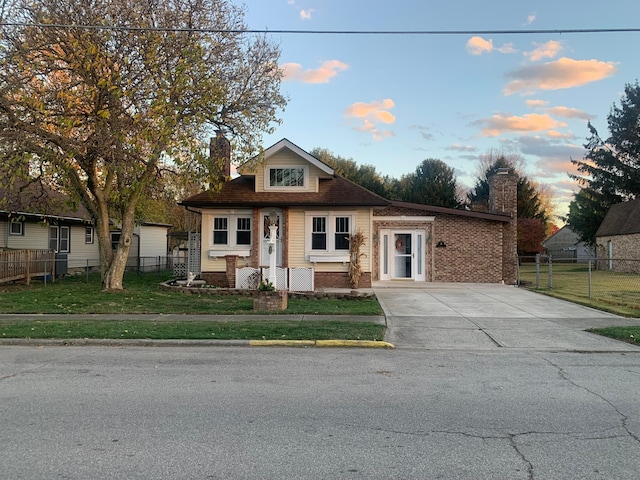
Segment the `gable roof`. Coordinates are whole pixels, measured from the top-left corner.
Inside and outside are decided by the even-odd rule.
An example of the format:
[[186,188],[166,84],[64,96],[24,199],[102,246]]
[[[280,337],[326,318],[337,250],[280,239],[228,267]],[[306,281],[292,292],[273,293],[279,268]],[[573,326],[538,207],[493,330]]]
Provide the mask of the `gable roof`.
[[637,199],[612,205],[609,209],[602,223],[596,233],[596,237],[610,236],[631,234],[640,233],[640,198]]
[[255,178],[247,176],[240,176],[224,184],[219,192],[202,192],[192,196],[180,202],[180,205],[199,208],[212,207],[229,207],[233,206],[260,207],[272,206],[276,207],[297,206],[336,206],[353,207],[362,206],[366,207],[385,206],[389,205],[390,201],[334,173],[331,178],[319,180],[318,192],[289,192],[275,191],[255,192]]
[[[264,150],[263,155],[265,160],[284,149],[288,149],[309,163],[313,165],[328,175],[334,175],[334,170],[329,166],[314,156],[310,154],[292,142],[285,138]],[[242,174],[243,167],[241,164],[238,168],[238,172]],[[247,171],[246,174],[250,174]]]

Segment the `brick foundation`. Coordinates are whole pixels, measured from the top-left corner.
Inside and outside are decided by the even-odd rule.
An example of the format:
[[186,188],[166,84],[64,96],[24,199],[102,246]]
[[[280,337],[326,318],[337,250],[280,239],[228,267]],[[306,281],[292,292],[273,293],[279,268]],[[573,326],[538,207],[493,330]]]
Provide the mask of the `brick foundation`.
[[[348,273],[344,272],[316,272],[314,274],[314,278],[315,288],[350,288],[350,282]],[[359,280],[358,288],[371,288],[371,272],[363,272]]]

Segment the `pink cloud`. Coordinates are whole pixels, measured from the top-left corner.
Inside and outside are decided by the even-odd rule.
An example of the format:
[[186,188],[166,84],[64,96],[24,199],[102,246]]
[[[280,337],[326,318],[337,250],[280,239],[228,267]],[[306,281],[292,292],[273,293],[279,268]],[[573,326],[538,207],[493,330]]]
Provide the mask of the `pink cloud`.
[[340,72],[348,69],[349,65],[338,60],[328,60],[323,62],[319,68],[315,69],[303,69],[302,65],[295,63],[287,63],[280,66],[283,73],[283,81],[298,81],[304,83],[327,83]]
[[555,90],[580,86],[612,76],[617,70],[615,62],[604,62],[596,60],[576,60],[568,58],[561,58],[556,61],[537,65],[530,65],[511,72],[507,76],[513,79],[504,87],[504,94],[508,96],[518,92],[525,94],[540,90]]
[[515,53],[516,51],[511,44],[505,44],[500,47],[494,47],[492,39],[486,40],[483,38],[478,36],[474,36],[467,41],[466,48],[468,53],[472,55],[481,55],[485,53],[490,53],[493,51],[497,51],[506,54],[511,53]]
[[389,99],[385,99],[380,101],[374,101],[369,103],[361,102],[356,102],[345,109],[344,114],[345,118],[352,118],[361,119],[362,123],[354,127],[355,130],[370,133],[375,141],[380,141],[384,138],[393,136],[393,131],[386,129],[382,130],[378,128],[378,123],[391,124],[395,122],[396,118],[389,110],[395,106],[394,100]]
[[547,112],[553,115],[564,118],[574,118],[578,119],[589,120],[594,118],[594,116],[582,110],[577,109],[563,106],[559,106],[548,109]]
[[555,41],[552,40],[543,44],[535,44],[536,48],[531,52],[527,52],[523,55],[528,56],[531,61],[536,61],[540,60],[544,58],[553,58],[561,51],[563,47],[561,42]]
[[302,20],[310,20],[312,17],[312,12],[314,11],[313,9],[309,9],[307,10],[301,9],[299,13],[301,21]]
[[498,136],[503,133],[508,132],[538,132],[567,126],[566,123],[560,122],[545,114],[527,114],[523,116],[508,116],[498,114],[477,121],[473,123],[482,127],[482,134],[485,136]]

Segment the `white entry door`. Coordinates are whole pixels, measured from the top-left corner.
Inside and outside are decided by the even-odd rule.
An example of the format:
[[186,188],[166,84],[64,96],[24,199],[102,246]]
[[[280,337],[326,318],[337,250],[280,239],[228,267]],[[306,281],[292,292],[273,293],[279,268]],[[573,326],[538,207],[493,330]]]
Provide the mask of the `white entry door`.
[[269,246],[270,248],[269,239],[270,234],[269,225],[269,216],[271,212],[275,212],[277,216],[276,245],[276,266],[282,267],[282,210],[276,209],[265,209],[260,212],[261,223],[260,224],[261,234],[260,239],[260,266],[270,266],[269,257]]
[[425,281],[425,234],[424,230],[382,230],[380,241],[380,280],[403,280]]

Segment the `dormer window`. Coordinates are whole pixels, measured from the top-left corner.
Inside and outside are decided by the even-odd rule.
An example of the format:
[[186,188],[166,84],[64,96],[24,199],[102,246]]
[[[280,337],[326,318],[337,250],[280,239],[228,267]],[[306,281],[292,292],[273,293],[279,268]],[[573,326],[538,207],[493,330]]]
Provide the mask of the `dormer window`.
[[281,189],[285,190],[292,189],[303,189],[307,187],[308,181],[308,167],[304,166],[296,166],[292,167],[284,166],[269,166],[265,171],[265,187],[268,189]]

